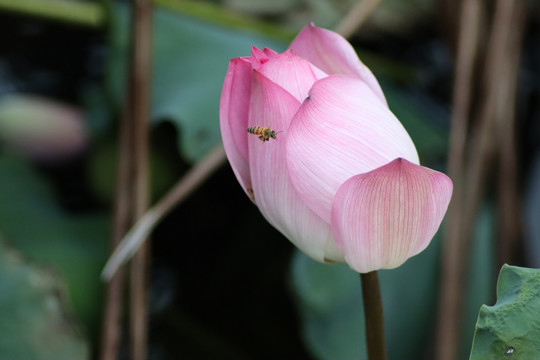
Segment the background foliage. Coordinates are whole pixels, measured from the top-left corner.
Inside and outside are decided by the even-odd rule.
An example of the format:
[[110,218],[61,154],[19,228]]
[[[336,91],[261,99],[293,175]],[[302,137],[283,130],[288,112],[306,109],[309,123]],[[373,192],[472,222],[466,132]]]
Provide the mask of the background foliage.
[[[0,0],[0,31],[4,40],[0,49],[0,333],[0,359],[93,359],[99,346],[103,288],[98,276],[107,256],[116,162],[119,117],[122,111],[129,26],[128,3],[120,1],[65,1],[76,6],[54,12],[41,12],[37,5],[21,12]],[[199,190],[164,219],[153,235],[150,319],[150,359],[277,359],[357,359],[365,353],[359,277],[344,265],[330,266],[315,263],[299,253],[265,221],[241,191],[228,164],[223,164]],[[279,0],[269,1],[227,0],[202,3],[163,0],[155,2],[151,153],[152,196],[155,201],[212,147],[220,142],[218,118],[219,97],[229,58],[248,55],[252,45],[283,51],[296,32],[309,21],[332,28],[351,8],[353,0]],[[413,138],[424,166],[446,170],[453,63],[453,54],[438,21],[437,2],[432,0],[400,1],[386,0],[352,41],[362,59],[379,78],[391,108]],[[429,359],[432,345],[439,285],[441,244],[440,233],[427,250],[396,270],[381,272],[390,359]],[[521,169],[526,200],[525,245],[531,249],[522,265],[537,266],[540,262],[538,219],[540,211],[539,153],[539,108],[529,100],[539,97],[538,20],[529,27],[523,67],[522,115]],[[460,358],[468,358],[479,306],[495,302],[494,224],[498,208],[487,201],[476,224],[468,287],[462,291],[466,299]],[[7,100],[9,95],[29,102],[14,113]],[[34,96],[51,102],[50,110],[30,111],[39,102]],[[56,123],[45,115],[50,111],[64,122]]]

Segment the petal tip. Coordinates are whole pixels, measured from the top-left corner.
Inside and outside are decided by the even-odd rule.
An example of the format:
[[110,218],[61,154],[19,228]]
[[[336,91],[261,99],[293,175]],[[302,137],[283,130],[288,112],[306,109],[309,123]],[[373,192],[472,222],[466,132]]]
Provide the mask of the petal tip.
[[411,257],[424,250],[429,244],[440,226],[450,200],[453,185],[449,177],[442,173],[413,163],[403,158],[396,158],[387,164],[370,172],[354,176],[348,180],[339,188],[333,203],[331,224],[337,247],[344,252],[346,260],[350,267],[360,272],[398,267]]

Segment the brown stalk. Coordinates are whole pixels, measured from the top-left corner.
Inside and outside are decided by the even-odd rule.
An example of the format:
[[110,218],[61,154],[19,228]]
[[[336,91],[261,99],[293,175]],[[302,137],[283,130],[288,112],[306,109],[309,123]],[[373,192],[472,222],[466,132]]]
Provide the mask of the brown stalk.
[[[516,41],[515,35],[516,21],[521,21],[519,8],[525,5],[520,1],[497,0],[485,61],[480,102],[472,111],[479,114],[479,121],[474,138],[470,142],[470,153],[467,159],[463,159],[463,154],[459,150],[465,148],[467,138],[453,142],[452,145],[459,144],[459,148],[451,148],[450,169],[455,181],[455,196],[445,236],[442,289],[439,313],[439,326],[436,359],[449,360],[456,358],[459,341],[461,311],[466,269],[469,263],[471,233],[476,220],[477,210],[489,186],[489,176],[493,171],[497,155],[506,150],[500,148],[500,140],[510,135],[500,131],[508,131],[507,126],[512,126],[513,122],[520,41]],[[453,131],[463,133],[463,129],[459,129],[460,125],[457,121],[453,126]],[[515,176],[515,170],[507,167],[507,171],[512,171]],[[460,49],[464,39],[460,39]],[[512,193],[513,201],[518,201]],[[516,166],[513,158],[512,166]],[[461,31],[466,32],[462,26]]]
[[349,12],[345,18],[336,26],[335,31],[343,36],[343,37],[348,38],[352,36],[361,26],[365,21],[375,10],[382,0],[360,0]]
[[461,311],[461,289],[465,266],[467,262],[462,249],[466,247],[466,240],[462,222],[462,212],[464,204],[465,152],[467,143],[467,134],[470,122],[473,88],[473,83],[475,64],[478,54],[478,46],[480,26],[481,8],[480,0],[466,0],[462,3],[459,28],[457,60],[453,100],[452,126],[450,136],[449,175],[454,184],[454,193],[448,212],[444,235],[442,267],[441,292],[439,304],[438,325],[436,344],[436,358],[442,360],[454,359],[454,353],[458,340],[457,336],[459,332],[459,315]]
[[[151,33],[152,5],[151,0],[133,0],[133,29],[131,87],[132,94],[130,108],[133,109],[132,116],[134,134],[133,184],[134,220],[143,215],[149,206],[149,127],[151,76]],[[147,242],[134,256],[130,267],[130,325],[131,332],[130,337],[131,359],[136,360],[143,360],[147,358],[148,308],[148,297],[149,247]]]
[[501,101],[504,101],[504,106],[498,114],[498,131],[500,138],[498,191],[499,209],[500,214],[498,222],[499,226],[498,233],[499,239],[498,258],[499,266],[505,263],[511,263],[521,256],[519,246],[519,240],[522,235],[518,183],[518,170],[516,142],[516,109],[518,73],[524,28],[526,21],[526,8],[524,2],[520,0],[515,3],[511,18],[508,43],[506,53],[507,67],[506,80],[508,84],[506,94],[501,94]]
[[[466,220],[466,230],[469,234],[474,223],[474,217],[481,195],[485,193],[485,189],[488,185],[488,176],[497,157],[509,150],[502,148],[502,139],[509,136],[501,131],[507,129],[512,137],[513,131],[506,128],[514,126],[517,73],[521,43],[520,38],[522,33],[519,29],[516,36],[516,29],[522,28],[523,24],[516,23],[516,21],[523,21],[523,16],[519,14],[524,11],[524,3],[520,0],[513,1],[497,0],[493,24],[493,28],[488,46],[484,78],[484,90],[485,96],[481,108],[480,127],[478,133],[477,147],[473,149],[469,163],[470,175],[468,180],[464,215]],[[508,176],[515,177],[516,172],[514,168]]]
[[[150,1],[142,0],[135,3],[133,9],[134,17],[130,75],[128,81],[126,100],[120,128],[120,148],[118,162],[113,236],[111,244],[113,248],[117,246],[136,218],[143,213],[148,205],[148,137],[150,46]],[[131,270],[131,308],[131,358],[137,360],[146,359],[146,298],[147,254],[142,253],[133,263]],[[118,271],[108,283],[105,304],[102,343],[100,358],[104,360],[114,360],[118,358],[121,333],[121,317],[125,276],[123,271]]]
[[102,274],[103,280],[109,280],[115,273],[120,266],[131,258],[162,218],[168,214],[173,208],[177,206],[212,174],[218,167],[222,165],[226,157],[223,147],[220,143],[176,183],[168,193],[164,196],[142,216],[138,219],[136,223],[123,238],[121,242],[116,248],[105,267]]
[[[123,236],[128,229],[131,223],[131,192],[130,181],[131,175],[132,153],[131,148],[133,142],[131,136],[131,124],[129,120],[129,111],[125,109],[120,128],[120,148],[117,161],[118,166],[116,184],[116,194],[114,211],[113,232],[111,239],[111,251],[120,243]],[[112,360],[117,359],[121,335],[121,318],[125,277],[124,271],[122,270],[117,272],[107,285],[105,298],[100,360]]]
[[360,274],[361,280],[363,302],[366,333],[366,337],[368,360],[387,360],[388,358],[386,346],[384,326],[384,318],[381,291],[377,270],[372,272]]

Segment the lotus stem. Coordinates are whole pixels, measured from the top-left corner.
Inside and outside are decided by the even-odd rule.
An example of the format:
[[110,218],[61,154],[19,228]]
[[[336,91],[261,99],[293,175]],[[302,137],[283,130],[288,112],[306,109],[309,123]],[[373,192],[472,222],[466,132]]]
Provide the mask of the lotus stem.
[[364,308],[366,333],[366,337],[368,360],[388,360],[387,354],[384,327],[384,320],[382,300],[377,270],[369,273],[360,273]]

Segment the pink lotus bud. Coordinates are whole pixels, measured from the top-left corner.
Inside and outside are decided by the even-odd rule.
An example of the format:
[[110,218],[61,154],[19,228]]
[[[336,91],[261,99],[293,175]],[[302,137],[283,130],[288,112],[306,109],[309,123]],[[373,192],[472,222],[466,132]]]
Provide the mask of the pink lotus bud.
[[301,31],[288,50],[281,54],[268,49],[253,48],[251,56],[232,59],[225,79],[220,106],[220,123],[224,147],[233,170],[245,192],[258,207],[265,218],[301,250],[320,262],[345,262],[359,272],[395,267],[425,248],[439,227],[451,197],[452,183],[445,175],[420,166],[416,150],[407,132],[388,108],[383,94],[377,81],[367,67],[361,63],[350,44],[338,34],[310,25]]
[[88,138],[82,119],[81,111],[71,106],[44,98],[27,95],[12,95],[0,99],[0,143],[22,154],[35,160],[52,162],[65,159],[81,151],[87,146]]

